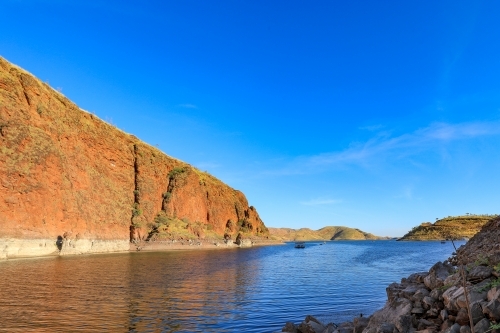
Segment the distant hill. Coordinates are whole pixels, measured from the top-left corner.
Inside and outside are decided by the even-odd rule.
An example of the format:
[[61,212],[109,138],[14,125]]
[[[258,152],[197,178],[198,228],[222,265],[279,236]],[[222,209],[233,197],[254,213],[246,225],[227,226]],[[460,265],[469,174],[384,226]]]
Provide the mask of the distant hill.
[[399,240],[439,240],[452,238],[457,239],[466,238],[470,238],[480,231],[485,224],[492,219],[499,215],[465,215],[463,216],[449,216],[445,218],[439,219],[434,223],[429,222],[425,222],[415,227]]
[[302,241],[313,240],[366,240],[389,239],[386,237],[381,237],[362,231],[358,229],[341,226],[327,226],[318,230],[314,230],[307,228],[296,229],[286,228],[268,228],[271,238],[284,241],[293,241],[298,240]]

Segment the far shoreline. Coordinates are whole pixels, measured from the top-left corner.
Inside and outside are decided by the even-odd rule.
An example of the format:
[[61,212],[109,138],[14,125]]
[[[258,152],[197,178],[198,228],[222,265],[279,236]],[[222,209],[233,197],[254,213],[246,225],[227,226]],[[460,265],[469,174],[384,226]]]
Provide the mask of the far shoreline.
[[[262,239],[251,239],[251,245],[247,244],[239,245],[231,241],[227,243],[220,239],[186,240],[169,240],[149,242],[142,241],[135,243],[125,240],[100,240],[99,243],[106,245],[107,243],[114,245],[117,241],[123,245],[119,249],[111,247],[103,247],[99,250],[95,250],[79,247],[79,241],[90,242],[97,242],[92,240],[66,241],[59,248],[55,241],[45,239],[0,239],[0,246],[3,242],[4,253],[0,253],[0,263],[19,260],[48,258],[71,257],[75,257],[85,255],[95,255],[118,254],[144,252],[198,251],[201,250],[215,250],[240,249],[264,246],[279,245],[286,245],[282,241]],[[10,249],[9,253],[4,250]]]

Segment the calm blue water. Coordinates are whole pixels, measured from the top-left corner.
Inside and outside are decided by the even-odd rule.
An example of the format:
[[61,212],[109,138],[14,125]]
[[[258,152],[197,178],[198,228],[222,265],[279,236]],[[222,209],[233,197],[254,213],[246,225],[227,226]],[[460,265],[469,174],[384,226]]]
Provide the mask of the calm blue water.
[[81,256],[0,262],[0,332],[251,332],[278,332],[286,321],[301,322],[307,314],[315,315],[324,320],[338,322],[349,320],[360,313],[370,314],[385,304],[385,288],[389,284],[418,271],[426,271],[437,261],[446,260],[453,251],[452,243],[425,242],[362,241],[335,241],[324,244],[308,242],[305,249],[295,249],[293,244],[245,249],[168,252]]

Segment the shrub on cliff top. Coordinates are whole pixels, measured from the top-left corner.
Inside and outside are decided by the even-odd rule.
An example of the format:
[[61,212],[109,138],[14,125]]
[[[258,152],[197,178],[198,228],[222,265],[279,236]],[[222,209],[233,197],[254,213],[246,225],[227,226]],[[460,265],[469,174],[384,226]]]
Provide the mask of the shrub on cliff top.
[[168,174],[168,177],[171,179],[173,179],[179,175],[187,171],[187,168],[185,167],[175,167],[175,168],[171,170]]

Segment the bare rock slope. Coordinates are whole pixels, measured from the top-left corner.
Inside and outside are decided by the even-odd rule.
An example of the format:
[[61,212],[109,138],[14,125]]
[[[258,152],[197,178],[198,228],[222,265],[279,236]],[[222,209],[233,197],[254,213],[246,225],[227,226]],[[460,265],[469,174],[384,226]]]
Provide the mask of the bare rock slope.
[[7,258],[53,254],[65,247],[67,253],[103,252],[128,250],[130,241],[149,238],[202,237],[209,235],[232,237],[238,234],[266,236],[268,232],[254,207],[249,206],[244,194],[228,186],[212,176],[172,157],[84,111],[61,94],[22,69],[0,57],[0,258]]

